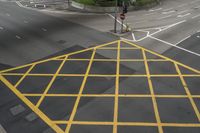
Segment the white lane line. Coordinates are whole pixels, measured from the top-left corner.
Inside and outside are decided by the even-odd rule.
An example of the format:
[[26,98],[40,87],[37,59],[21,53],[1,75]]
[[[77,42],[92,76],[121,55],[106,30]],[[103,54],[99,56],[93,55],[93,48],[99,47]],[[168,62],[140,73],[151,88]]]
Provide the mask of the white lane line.
[[0,30],[3,30],[4,28],[0,26]]
[[[106,14],[115,20],[115,17],[113,15],[106,13]],[[122,24],[120,20],[117,19],[117,22],[120,24]],[[123,25],[126,29],[126,25],[124,24]]]
[[7,133],[3,126],[0,124],[0,133]]
[[156,8],[158,9],[152,9],[148,11],[150,12],[162,10],[162,8]]
[[183,15],[179,15],[176,17],[180,18],[185,17],[191,14],[192,13],[188,13]]
[[200,6],[196,6],[196,7],[193,8],[195,9],[199,9],[200,7]]
[[171,10],[173,10],[173,8],[169,8],[162,10],[165,12]]
[[42,31],[46,32],[47,30],[48,29],[42,28],[41,29]]
[[184,10],[177,13],[178,14],[182,14],[189,11],[190,10]]
[[192,17],[192,19],[194,19],[200,17],[200,14],[197,15]]
[[152,36],[149,36],[149,38],[151,38],[155,40],[159,41],[166,44],[177,48],[184,51],[189,53],[200,57],[200,54],[189,50],[178,46],[171,43],[165,41]]
[[171,17],[173,15],[169,15],[167,16],[166,16],[158,18],[158,20],[159,20]]
[[147,16],[152,15],[156,13],[154,12],[145,14],[143,15]]
[[136,41],[134,33],[132,33],[132,37],[134,42]]
[[21,37],[17,35],[15,36],[17,39],[21,39]]
[[191,35],[190,35],[186,37],[181,40],[174,45],[177,45],[191,37]]
[[190,2],[190,4],[193,4],[200,1],[198,0]]
[[176,12],[175,10],[170,10],[172,11],[162,12],[162,14],[168,14]]
[[4,14],[9,17],[12,16],[8,13]]
[[[159,27],[153,28],[149,28],[141,30],[137,30],[140,31],[147,32],[148,33],[147,36],[144,37],[135,41],[135,42],[139,42],[147,38],[148,38],[149,34],[150,36],[153,35],[154,35],[161,32],[162,31],[164,31],[179,24],[186,22],[186,20],[184,20],[179,22],[166,26]],[[148,30],[152,30],[150,29],[157,29],[159,30],[151,34],[150,35]]]
[[182,7],[188,5],[186,4],[182,4],[178,6],[176,7]]
[[28,23],[28,21],[24,20],[24,23]]

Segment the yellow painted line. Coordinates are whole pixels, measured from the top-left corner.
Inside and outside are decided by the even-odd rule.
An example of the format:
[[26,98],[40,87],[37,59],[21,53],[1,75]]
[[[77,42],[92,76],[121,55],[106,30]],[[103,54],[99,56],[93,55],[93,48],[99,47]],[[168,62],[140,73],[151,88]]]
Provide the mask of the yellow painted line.
[[16,88],[24,79],[28,74],[34,67],[36,65],[32,65],[28,70],[20,79],[15,85]]
[[200,74],[200,71],[196,69],[190,67],[182,63],[176,61],[167,57],[153,51],[147,49],[138,45],[137,45],[125,40],[121,40],[121,41],[129,44],[135,47],[141,48],[142,49],[148,52],[158,56],[159,57],[163,58],[172,62],[174,62],[179,65],[181,65],[181,66],[186,68],[196,73]]
[[[153,74],[149,76],[152,77],[179,77],[179,75],[175,74],[165,74],[167,75],[163,74],[162,75],[156,74],[157,75]],[[71,77],[81,77],[85,75],[86,74],[59,74],[56,76]],[[147,77],[147,75],[139,74],[127,75],[129,74],[122,74],[118,76],[123,77]],[[114,77],[117,75],[113,74],[115,75],[111,74],[113,75],[99,74],[91,74],[88,76],[95,77]],[[33,74],[32,73],[28,73],[27,76],[54,76],[54,74],[41,74],[37,73]],[[1,75],[10,76],[22,76],[25,74],[23,73],[4,73]],[[183,77],[200,77],[200,74],[182,74]]]
[[36,107],[25,97],[11,84],[1,75],[0,74],[0,78],[3,83],[19,98],[34,112],[45,122],[56,132],[59,133],[64,133],[60,127],[59,127],[54,123],[41,111]]
[[150,74],[148,63],[146,59],[147,59],[146,56],[145,52],[146,51],[142,50],[143,55],[145,62],[144,60],[146,72],[148,78],[148,82],[150,90],[151,96],[152,94],[152,99],[154,111],[155,112],[156,120],[158,124],[158,127],[159,133],[163,133],[163,131],[160,118],[159,114],[158,107],[155,96],[153,87],[151,79]]
[[[119,49],[126,50],[135,50],[136,48],[136,50],[140,48],[132,47],[122,47]],[[99,51],[99,49],[102,50],[100,49],[111,50],[117,50],[117,47],[103,47],[98,49]]]
[[52,85],[56,78],[63,66],[65,62],[68,57],[67,55],[65,58],[65,60],[63,60],[56,72],[47,86],[47,87],[44,92],[42,96],[40,98],[36,105],[38,108],[44,99],[45,97],[45,94],[47,94]]
[[118,41],[117,48],[118,46],[117,53],[117,59],[116,74],[115,89],[115,95],[114,110],[114,114],[113,123],[114,121],[113,129],[113,133],[117,133],[117,129],[118,117],[118,101],[119,87],[119,81],[120,67],[120,44],[121,46],[120,41]]
[[190,92],[188,87],[184,79],[178,66],[175,62],[174,64],[176,68],[176,70],[179,75],[184,88],[186,92],[186,94],[187,94],[192,106],[197,117],[200,122],[200,114],[194,100],[193,99]]
[[[118,94],[118,97],[125,97],[140,98],[151,98],[152,96],[153,95],[145,94]],[[115,97],[115,94],[81,94],[81,97]],[[79,95],[77,94],[46,94],[43,96],[48,97],[76,97]],[[156,98],[188,98],[188,95],[155,95]],[[24,93],[21,95],[32,97],[42,96],[44,94],[32,93],[34,94],[28,93]],[[200,98],[200,95],[191,95],[192,98]]]
[[[118,122],[117,125],[120,126],[146,126],[144,127],[149,126],[156,126],[157,128],[158,124],[157,123],[141,122]],[[164,127],[200,127],[200,124],[198,123],[162,123],[160,124]],[[114,125],[114,122],[108,122],[104,121],[106,122],[102,121],[104,122],[94,121],[73,121],[72,124],[83,125]],[[67,124],[70,122],[68,121],[62,121],[56,120],[58,121],[52,121],[56,124]]]
[[8,69],[0,71],[0,74],[6,72],[19,69],[22,68],[36,64],[38,64],[53,60],[59,58],[61,58],[65,56],[68,56],[76,54],[83,52],[89,51],[95,48],[100,48],[108,45],[113,44],[118,42],[118,40],[111,42],[97,46],[82,50],[78,51],[63,55],[58,56],[43,60],[39,61],[38,61],[24,65],[13,68]]
[[75,103],[74,107],[73,108],[72,112],[69,119],[69,122],[65,130],[65,133],[69,133],[72,123],[72,122],[74,119],[75,115],[77,111],[78,106],[81,98],[81,95],[85,86],[87,80],[88,74],[89,76],[90,69],[92,65],[93,61],[96,51],[96,49],[94,49],[92,54],[91,59],[88,65],[87,70],[85,75],[81,86],[76,100]]

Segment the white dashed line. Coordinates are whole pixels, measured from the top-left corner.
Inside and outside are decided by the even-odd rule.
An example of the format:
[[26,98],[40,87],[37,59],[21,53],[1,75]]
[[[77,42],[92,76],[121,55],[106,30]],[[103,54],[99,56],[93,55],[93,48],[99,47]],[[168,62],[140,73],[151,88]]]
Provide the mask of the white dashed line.
[[171,10],[173,10],[173,8],[169,8],[162,10],[165,12]]
[[21,39],[21,37],[17,35],[15,36],[17,39]]
[[185,17],[191,14],[192,13],[188,13],[183,15],[179,15],[176,17],[180,18]]
[[11,15],[8,13],[6,13],[6,16],[10,17]]
[[158,20],[159,20],[171,17],[173,15],[169,15],[167,16],[166,16],[158,18]]
[[28,21],[24,20],[24,23],[28,23]]
[[162,14],[168,14],[176,12],[175,10],[170,10],[172,11],[162,12]]
[[182,14],[189,11],[190,10],[184,10],[182,11],[181,11],[177,14]]
[[48,30],[44,28],[40,28],[42,29],[42,31],[46,32]]
[[198,17],[200,17],[200,14],[197,15],[192,17],[192,19],[194,19]]
[[177,6],[178,7],[182,7],[187,5],[188,4],[184,4]]
[[155,14],[154,11],[153,13],[148,13],[143,15],[147,16]]
[[152,9],[148,11],[150,12],[162,10],[162,8],[156,8],[158,9]]

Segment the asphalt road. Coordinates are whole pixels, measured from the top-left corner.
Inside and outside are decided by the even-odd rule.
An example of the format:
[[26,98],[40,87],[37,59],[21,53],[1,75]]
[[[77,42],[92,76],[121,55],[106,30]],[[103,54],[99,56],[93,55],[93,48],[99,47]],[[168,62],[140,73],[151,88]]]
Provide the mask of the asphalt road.
[[[0,61],[2,68],[11,67],[20,65],[50,57],[68,53],[118,39],[108,33],[113,27],[113,18],[108,14],[86,14],[70,12],[60,12],[28,10],[20,7],[14,3],[8,3],[0,2],[0,37],[0,57]],[[200,69],[199,54],[199,24],[200,12],[199,1],[177,0],[165,0],[162,4],[151,9],[131,12],[127,14],[127,21],[133,28],[133,34],[122,37],[153,51],[154,51],[183,63],[198,70]],[[187,88],[183,81],[176,77],[165,76],[164,74],[175,74],[177,73],[172,62],[165,61],[149,62],[149,69],[152,74],[163,74],[163,77],[153,77],[150,82],[149,78],[139,77],[119,77],[119,93],[126,96],[119,98],[118,122],[158,122],[158,118],[154,116],[155,111],[150,93],[148,82],[152,83],[156,95],[167,95],[156,99],[161,122],[166,123],[187,123],[198,124],[199,122],[188,95]],[[0,127],[0,131],[3,127],[9,133],[23,132],[38,133],[49,133],[54,132],[24,104],[2,83],[1,82]],[[112,122],[114,113],[113,107],[116,103],[113,96],[104,98],[100,97],[82,97],[78,106],[76,115],[73,119],[77,121],[105,121]],[[47,97],[39,108],[49,116],[52,120],[67,120],[71,117],[69,113],[72,108],[75,101],[75,97]],[[102,59],[108,61],[95,61],[91,67],[91,74],[115,74],[116,70],[116,62],[106,60],[108,59],[117,59],[117,51],[112,49],[108,50],[99,49],[94,59]],[[107,95],[115,93],[115,78],[105,75],[102,77],[88,77],[84,94],[103,94]],[[75,78],[71,77],[60,76],[56,78],[48,93],[51,94],[77,94],[83,79],[81,76]],[[24,80],[19,84],[19,89],[21,93],[37,93],[42,94],[51,77],[47,76],[38,76],[26,75]],[[76,60],[82,58],[87,59],[91,57],[91,53],[87,53],[75,56],[76,61],[67,61],[60,73],[63,74],[85,74],[86,68],[89,62]],[[71,127],[70,133],[77,133],[100,132],[111,133],[113,129],[113,125],[88,125],[76,124]],[[125,62],[120,62],[120,73],[125,74],[145,74],[145,65],[140,62]],[[50,74],[54,73],[62,59],[36,65],[29,74]],[[118,126],[118,133],[128,133],[134,131],[138,133],[155,133],[159,132],[157,127],[153,126],[123,126]],[[182,126],[178,127],[167,126],[163,128],[164,133],[200,133],[200,126],[194,127],[190,126],[186,127]],[[186,83],[192,96],[199,96],[199,78],[197,74],[197,77],[184,77]],[[143,59],[141,51],[121,50],[121,58],[126,59]],[[9,82],[14,85],[22,76],[10,75],[4,75]],[[193,101],[198,110],[200,109],[199,98],[195,97]],[[38,101],[38,96],[31,97],[27,97],[35,105]],[[127,94],[134,95],[150,95],[150,97],[126,97]],[[27,71],[27,67],[14,72],[23,75]],[[180,67],[182,73],[191,74],[191,72]],[[66,124],[58,124],[61,129],[65,130]],[[148,58],[156,59],[159,57],[152,57],[148,55]],[[101,86],[101,90],[96,88],[97,86]],[[63,86],[69,88],[63,90]],[[65,110],[63,107],[67,108],[67,115]],[[184,96],[177,98],[176,95]],[[131,46],[124,43],[125,46]]]
[[64,20],[53,17],[33,10],[28,10],[20,7],[15,3],[9,3],[1,2],[0,7],[1,12],[0,13],[0,37],[1,35],[0,41],[1,45],[0,46],[0,63],[5,64],[12,66],[17,66],[43,58],[47,56],[52,55],[71,47],[75,46],[79,46],[85,48],[110,41],[111,41],[117,38],[109,34],[98,31],[82,25],[77,24]]

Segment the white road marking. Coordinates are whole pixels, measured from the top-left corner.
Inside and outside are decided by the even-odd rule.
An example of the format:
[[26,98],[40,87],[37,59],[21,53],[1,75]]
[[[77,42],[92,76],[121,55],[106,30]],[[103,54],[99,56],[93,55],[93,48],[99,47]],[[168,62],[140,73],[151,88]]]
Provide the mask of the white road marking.
[[48,29],[42,28],[41,28],[45,33],[47,30]]
[[151,38],[155,40],[159,41],[166,44],[177,48],[184,51],[192,54],[200,57],[200,54],[189,50],[178,46],[171,43],[165,41],[152,36],[149,36],[149,38]]
[[200,14],[197,15],[192,17],[192,19],[194,19],[198,17],[200,17]]
[[[179,22],[166,26],[159,27],[153,28],[149,28],[141,30],[137,30],[137,31],[141,31],[149,33],[147,34],[148,35],[144,37],[135,41],[136,42],[142,41],[143,40],[147,38],[148,38],[149,34],[150,36],[153,35],[154,35],[160,32],[168,29],[182,23],[186,22],[186,20],[184,20]],[[159,30],[151,34],[150,35],[148,30],[152,30],[150,29],[155,29]]]
[[186,4],[182,4],[178,6],[176,7],[182,7],[188,5]]
[[200,38],[200,36],[197,36],[197,38]]
[[162,10],[165,12],[171,10],[173,10],[173,8],[169,8]]
[[195,9],[199,9],[200,7],[200,6],[196,6],[196,7],[193,8]]
[[198,0],[190,2],[190,4],[193,4],[200,1]]
[[21,7],[23,7],[23,5],[18,1],[16,1],[16,4]]
[[171,17],[173,15],[169,15],[167,16],[166,16],[158,18],[158,20],[159,20]]
[[172,11],[162,12],[162,14],[168,14],[176,12],[175,10],[170,10]]
[[21,39],[21,37],[17,35],[15,36],[17,39]]
[[[114,19],[116,18],[112,15],[107,13],[106,13],[107,15]],[[122,24],[120,20],[117,19],[117,22],[120,24]],[[124,24],[123,25],[126,29],[126,25]]]
[[8,13],[6,13],[6,16],[10,17],[11,15]]
[[24,20],[24,23],[28,23],[28,21]]
[[132,33],[133,42],[134,41],[136,41],[134,33]]
[[178,12],[178,14],[182,14],[189,11],[190,10],[185,10]]
[[4,28],[0,26],[0,30],[3,30]]
[[179,15],[176,17],[180,18],[185,17],[191,14],[192,13],[188,13],[183,15]]
[[182,39],[182,40],[175,44],[176,45],[177,45],[191,37],[191,35],[190,35],[186,37]]
[[162,8],[156,8],[158,9],[152,9],[148,11],[150,12],[162,10]]
[[3,126],[0,124],[0,133],[7,133]]
[[143,15],[147,16],[152,15],[156,13],[154,12],[145,14]]

